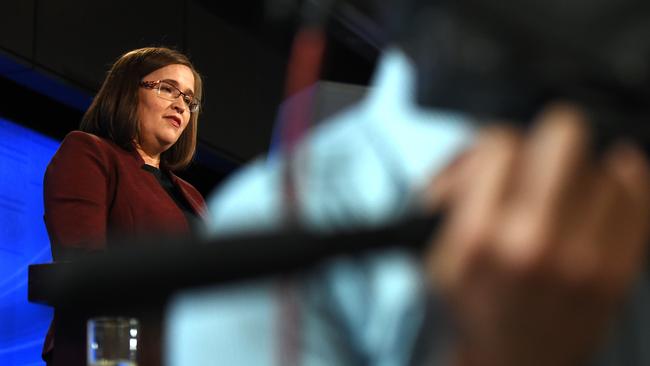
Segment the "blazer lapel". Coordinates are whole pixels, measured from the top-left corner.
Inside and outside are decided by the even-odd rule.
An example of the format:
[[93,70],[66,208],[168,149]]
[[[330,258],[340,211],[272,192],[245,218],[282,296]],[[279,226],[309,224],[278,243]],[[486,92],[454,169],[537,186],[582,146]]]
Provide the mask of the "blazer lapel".
[[174,174],[170,172],[170,175],[175,186],[179,188],[179,190],[182,194],[191,207],[206,223],[209,219],[205,205],[204,200],[199,200],[190,194],[186,188],[185,184]]

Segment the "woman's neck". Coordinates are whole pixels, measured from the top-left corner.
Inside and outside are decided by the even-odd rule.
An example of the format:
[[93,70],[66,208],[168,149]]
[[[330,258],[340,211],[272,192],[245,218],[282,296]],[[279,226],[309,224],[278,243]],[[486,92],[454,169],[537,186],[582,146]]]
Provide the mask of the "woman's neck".
[[142,158],[144,160],[145,164],[159,168],[160,162],[160,153],[152,153],[145,151],[136,141],[135,146],[136,150]]

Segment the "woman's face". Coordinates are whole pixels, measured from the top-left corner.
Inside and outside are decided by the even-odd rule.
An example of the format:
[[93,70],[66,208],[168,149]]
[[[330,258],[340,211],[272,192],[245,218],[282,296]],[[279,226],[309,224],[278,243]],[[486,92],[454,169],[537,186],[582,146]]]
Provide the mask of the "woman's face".
[[[173,100],[164,99],[158,95],[156,90],[142,87],[139,90],[139,103],[137,111],[140,131],[139,140],[140,147],[148,154],[159,154],[170,148],[179,138],[189,122],[191,114],[181,95]],[[187,95],[193,95],[194,89],[194,76],[192,71],[187,65],[173,64],[158,69],[144,77],[142,81],[151,82],[162,80],[174,86]]]

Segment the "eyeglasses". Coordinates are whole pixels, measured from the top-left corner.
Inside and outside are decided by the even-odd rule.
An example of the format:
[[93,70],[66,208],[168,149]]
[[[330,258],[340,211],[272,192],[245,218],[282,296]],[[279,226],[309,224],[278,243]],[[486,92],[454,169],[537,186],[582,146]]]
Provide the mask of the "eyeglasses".
[[157,96],[163,99],[172,101],[176,100],[181,95],[183,101],[188,108],[189,111],[193,113],[198,111],[200,107],[200,100],[191,95],[186,94],[180,90],[172,84],[166,81],[160,80],[156,81],[142,81],[140,84],[142,87],[156,91]]

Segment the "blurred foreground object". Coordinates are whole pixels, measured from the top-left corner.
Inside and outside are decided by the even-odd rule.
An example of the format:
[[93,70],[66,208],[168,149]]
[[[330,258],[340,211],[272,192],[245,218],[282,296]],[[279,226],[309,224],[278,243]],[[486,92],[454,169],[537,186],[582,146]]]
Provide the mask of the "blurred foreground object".
[[650,216],[650,167],[642,152],[633,146],[622,143],[605,151],[600,159],[595,159],[591,152],[587,121],[580,109],[566,105],[553,105],[542,114],[527,137],[510,128],[492,127],[484,129],[473,148],[434,183],[439,205],[447,208],[446,224],[433,243],[431,266],[432,280],[440,289],[453,317],[453,343],[460,358],[459,365],[580,365],[588,362],[604,340],[647,263],[648,227]]
[[498,118],[523,122],[530,121],[545,104],[560,99],[577,103],[585,109],[593,132],[610,140],[612,135],[624,135],[647,146],[650,142],[650,106],[650,4],[642,0],[600,1],[579,0],[570,2],[554,1],[538,2],[533,0],[515,1],[464,0],[450,1],[413,0],[396,22],[395,32],[398,42],[415,63],[418,75],[417,100],[421,105],[461,110],[479,117]]

